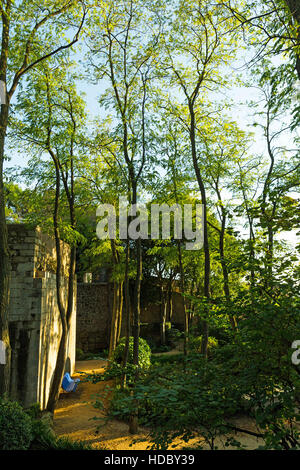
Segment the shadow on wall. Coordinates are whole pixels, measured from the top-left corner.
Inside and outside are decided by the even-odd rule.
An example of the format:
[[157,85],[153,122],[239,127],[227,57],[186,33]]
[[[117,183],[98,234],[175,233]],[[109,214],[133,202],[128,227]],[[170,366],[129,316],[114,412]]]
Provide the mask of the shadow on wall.
[[71,376],[72,371],[71,370],[71,360],[69,356],[66,360],[64,374],[67,373],[69,373]]

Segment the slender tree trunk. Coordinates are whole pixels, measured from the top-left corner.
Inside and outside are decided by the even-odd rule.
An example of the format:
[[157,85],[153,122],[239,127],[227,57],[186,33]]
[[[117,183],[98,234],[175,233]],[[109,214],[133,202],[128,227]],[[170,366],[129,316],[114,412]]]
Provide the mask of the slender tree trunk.
[[59,234],[58,219],[59,208],[60,190],[60,173],[57,161],[54,159],[56,174],[56,190],[53,217],[56,252],[56,293],[58,309],[59,312],[62,330],[56,362],[47,404],[47,410],[53,414],[59,397],[59,393],[64,370],[66,359],[67,329],[67,322],[65,309],[62,298],[61,283],[62,269],[61,265],[62,263],[61,254],[61,243]]
[[[222,269],[223,277],[223,289],[226,300],[229,308],[230,308],[231,296],[230,291],[229,280],[229,276],[227,264],[225,257],[225,241],[226,221],[227,217],[226,216],[226,211],[222,201],[221,194],[217,183],[216,185],[216,190],[221,209],[221,229],[219,232],[219,246],[220,260]],[[233,331],[235,331],[237,327],[237,324],[235,316],[228,312],[228,317]]]
[[161,285],[161,296],[160,311],[161,315],[160,334],[160,339],[161,345],[165,345],[166,343],[166,329],[167,309],[167,294],[164,290],[163,285]]
[[186,302],[184,297],[185,289],[185,277],[182,260],[182,255],[180,242],[178,239],[177,243],[178,257],[179,264],[180,278],[180,285],[183,302],[184,322],[184,355],[187,356],[188,352],[188,346],[189,326],[189,320],[186,306]]
[[[180,276],[180,280],[181,292],[183,301],[184,321],[184,355],[186,356],[188,352],[188,345],[189,325],[189,317],[187,312],[186,303],[184,296],[185,290],[185,275],[183,267],[182,259],[182,255],[180,242],[181,241],[177,240],[177,247]],[[172,166],[173,178],[173,182],[175,193],[176,203],[179,203],[178,199],[176,179],[176,174],[175,169],[173,164]]]
[[[72,246],[70,252],[70,257],[68,275],[67,301],[65,306],[62,296],[62,279],[63,275],[62,270],[62,258],[58,219],[60,194],[60,170],[58,160],[54,158],[56,174],[56,188],[55,203],[53,215],[55,241],[57,262],[56,271],[56,288],[58,308],[59,312],[62,330],[57,358],[52,382],[47,405],[47,410],[53,414],[59,397],[62,380],[64,374],[67,355],[67,346],[71,320],[74,307],[74,290],[76,259],[76,247]],[[72,194],[69,203],[71,225],[74,230],[75,227],[74,198]]]
[[[122,300],[122,283],[114,281],[113,286],[113,304],[112,308],[111,329],[110,335],[109,354],[109,358],[110,360],[117,345],[121,327],[120,322],[121,322],[120,315],[122,315],[122,308],[121,304]],[[119,263],[119,257],[118,253],[116,249],[116,244],[115,240],[111,240],[111,245],[113,262],[115,268]]]
[[[225,227],[222,222],[222,228],[220,234],[219,245],[220,259],[222,268],[223,278],[223,289],[226,300],[229,308],[231,300],[231,299],[229,283],[229,277],[226,260],[225,261],[224,246]],[[237,327],[236,317],[229,312],[228,311],[228,316],[232,329],[235,331]]]
[[[139,376],[139,347],[140,325],[140,301],[141,289],[142,267],[142,256],[141,237],[136,242],[137,269],[135,283],[135,287],[133,303],[133,362],[135,369],[134,384],[136,384],[138,380]],[[131,415],[130,420],[129,430],[131,434],[136,434],[138,431],[138,403],[136,400],[134,413]]]
[[74,306],[74,289],[75,275],[76,253],[75,247],[71,247],[69,272],[68,277],[68,285],[67,306],[65,307],[62,297],[62,280],[60,239],[58,234],[56,233],[55,237],[56,241],[57,269],[56,275],[57,289],[57,299],[62,331],[56,365],[49,395],[47,406],[47,411],[54,413],[55,407],[59,398],[61,384],[65,369],[67,354],[67,346],[70,327]]
[[118,282],[114,282],[113,307],[112,312],[111,331],[110,335],[109,356],[110,360],[116,348],[118,342],[120,338],[122,322],[123,292],[123,283]]
[[6,353],[6,364],[0,364],[0,396],[9,395],[10,377],[11,353],[9,335],[9,322],[8,315],[9,303],[10,271],[10,258],[8,242],[8,236],[5,213],[5,198],[3,178],[4,146],[7,126],[8,112],[8,105],[2,105],[0,120],[0,339],[3,343]]
[[[244,202],[245,206],[246,215],[248,220],[249,228],[249,241],[248,239],[249,246],[249,264],[250,278],[251,296],[256,283],[255,264],[255,244],[256,238],[255,240],[254,225],[253,218],[248,204],[248,200],[246,192],[243,183],[242,175],[240,173],[240,184]],[[241,167],[240,170],[241,172]]]
[[[298,46],[300,46],[300,4],[299,0],[285,0],[285,2],[291,13],[295,21],[298,25],[298,36],[297,34],[298,40]],[[296,69],[298,76],[299,81],[300,79],[300,53],[298,49],[297,54],[296,65]]]
[[172,288],[172,281],[170,281],[168,289],[168,319],[171,323],[172,322],[173,314],[173,302],[172,293],[173,295]]
[[[5,208],[6,204],[5,199],[3,171],[4,161],[5,142],[8,124],[9,102],[9,98],[6,92],[6,103],[1,104],[0,121],[0,341],[2,341],[5,348],[5,364],[0,364],[0,396],[9,395],[10,382],[11,352],[9,334],[9,322],[8,315],[10,290],[10,271],[11,271],[8,241],[8,235],[6,223]],[[0,63],[0,79],[6,87],[7,79],[7,61],[9,48],[11,0],[8,0],[3,8],[2,15],[2,33]]]
[[[130,249],[130,243],[127,238],[126,245],[126,250],[125,269],[124,292],[125,313],[126,319],[126,332],[124,352],[122,363],[123,370],[125,370],[127,366],[128,360],[129,349],[129,345],[131,333],[131,305],[129,283],[129,271]],[[126,373],[123,374],[121,381],[121,386],[124,388],[126,384]]]
[[[118,317],[118,305],[119,301],[118,297],[119,293],[119,288],[118,284],[115,280],[113,283],[113,302],[111,310],[110,335],[109,348],[108,357],[110,360],[112,356],[117,344]],[[115,240],[110,240],[111,249],[114,268],[116,268],[118,262],[118,258],[116,248],[116,244]]]
[[64,371],[67,358],[68,329],[67,322],[61,323],[62,327],[62,334],[60,339],[59,348],[56,361],[56,366],[54,372],[47,404],[47,410],[52,414],[54,413],[55,409],[59,396]]
[[117,282],[113,282],[113,303],[112,310],[111,329],[110,334],[109,353],[108,357],[110,360],[115,350],[117,341],[118,321],[118,317],[119,291],[119,287]]
[[[198,163],[196,145],[196,137],[195,132],[196,126],[195,115],[192,103],[189,103],[190,119],[191,119],[190,126],[190,136],[192,155],[193,164],[196,177],[200,191],[203,208],[203,238],[204,260],[204,295],[206,299],[205,315],[208,315],[210,298],[210,251],[208,235],[207,212],[207,204],[206,191],[199,167]],[[207,356],[209,329],[207,320],[206,319],[202,321],[202,335],[201,352],[206,358]]]
[[123,314],[123,302],[124,298],[123,293],[123,282],[120,282],[118,286],[119,290],[119,294],[118,299],[119,297],[118,314],[118,320],[117,339],[117,343],[119,343],[121,335],[122,328]]

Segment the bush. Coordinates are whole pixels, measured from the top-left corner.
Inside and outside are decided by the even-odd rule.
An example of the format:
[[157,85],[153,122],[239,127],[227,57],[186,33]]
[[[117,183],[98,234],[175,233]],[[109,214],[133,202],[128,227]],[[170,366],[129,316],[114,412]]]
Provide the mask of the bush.
[[17,402],[11,402],[0,399],[0,450],[27,450],[29,447],[33,437],[32,428],[32,423],[31,419]]
[[[139,368],[142,370],[146,370],[150,368],[151,362],[151,349],[146,340],[142,338],[139,338]],[[112,361],[120,364],[123,359],[125,346],[126,338],[122,338],[119,343],[113,354]],[[130,337],[129,343],[128,362],[129,364],[133,364],[133,348],[134,342],[133,337]]]
[[45,414],[43,417],[38,403],[34,405],[25,411],[19,403],[0,399],[0,450],[89,450],[90,446],[78,441],[74,442],[66,438],[60,438],[56,437],[51,427],[49,419]]
[[[105,372],[102,376],[102,380],[108,380],[116,378],[117,379],[121,377],[125,374],[128,386],[134,382],[135,371],[135,367],[133,364],[133,343],[134,345],[133,337],[130,337],[129,346],[128,359],[126,368],[123,367],[122,363],[124,354],[125,344],[126,339],[122,338],[119,343],[113,354],[110,362],[108,367]],[[146,340],[140,337],[139,340],[139,369],[142,373],[146,371],[150,368],[151,364],[151,349],[148,344]]]

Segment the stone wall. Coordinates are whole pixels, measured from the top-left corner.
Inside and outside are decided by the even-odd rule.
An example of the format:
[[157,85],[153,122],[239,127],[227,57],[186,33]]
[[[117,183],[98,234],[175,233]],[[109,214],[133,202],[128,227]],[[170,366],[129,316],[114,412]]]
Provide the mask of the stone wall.
[[[184,309],[183,298],[180,293],[176,291],[172,293],[172,300],[173,308],[172,317],[167,319],[167,321],[180,326],[184,326]],[[156,302],[157,303],[148,302],[145,306],[141,308],[141,323],[155,324],[159,324],[161,320],[160,319],[160,304]]]
[[[100,350],[108,348],[110,336],[110,327],[112,312],[111,308],[113,299],[112,285],[108,283],[78,283],[77,288],[77,317],[76,340],[76,347],[86,352],[99,353]],[[160,323],[160,304],[149,302],[141,308],[141,323],[158,326]],[[183,298],[179,292],[174,292],[172,297],[173,305],[173,313],[172,318],[167,320],[179,327],[183,327],[184,323],[184,319]],[[122,326],[122,336],[125,329],[124,320]]]
[[97,352],[108,347],[109,343],[110,331],[111,307],[113,298],[112,286],[108,283],[78,283],[77,288],[77,317],[76,340],[76,347],[86,352]]
[[[59,342],[61,335],[61,329],[56,297],[56,280],[55,271],[56,261],[54,240],[44,234],[37,228],[31,230],[20,224],[8,224],[10,252],[11,250],[12,268],[9,315],[9,324],[12,354],[11,396],[26,406],[39,402],[43,410],[46,405],[55,367]],[[74,302],[75,307],[71,323],[66,370],[73,373],[75,362],[76,309],[76,290],[75,288]],[[64,244],[63,269],[67,269],[69,253],[69,247]]]

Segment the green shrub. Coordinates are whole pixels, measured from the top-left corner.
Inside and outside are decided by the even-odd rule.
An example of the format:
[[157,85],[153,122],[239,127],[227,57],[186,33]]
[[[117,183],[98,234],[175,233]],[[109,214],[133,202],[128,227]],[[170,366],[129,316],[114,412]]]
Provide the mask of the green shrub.
[[[117,379],[121,377],[125,374],[127,383],[129,386],[134,380],[135,371],[135,367],[133,364],[133,343],[134,345],[133,337],[130,337],[129,346],[127,365],[125,369],[122,364],[124,354],[125,344],[125,338],[122,338],[119,343],[113,354],[110,362],[108,367],[105,372],[102,376],[102,379],[108,380],[113,379]],[[151,349],[145,339],[139,337],[139,369],[142,373],[146,371],[150,368],[151,364]]]
[[42,414],[40,403],[35,403],[25,410],[26,414],[33,420],[41,418]]
[[39,404],[33,405],[25,411],[19,403],[0,399],[0,450],[89,450],[92,448],[85,443],[78,441],[72,441],[66,438],[58,438],[54,433],[51,427],[51,422],[47,415],[42,416]]
[[[139,368],[142,370],[146,370],[150,368],[151,362],[151,351],[150,347],[145,339],[139,337]],[[113,354],[112,361],[120,364],[123,359],[126,339],[122,338],[119,343]],[[133,363],[133,348],[134,342],[133,337],[130,337],[129,344],[128,361],[129,365]]]
[[29,447],[33,437],[32,430],[32,422],[30,416],[28,416],[17,402],[11,402],[0,399],[0,450],[27,450]]

